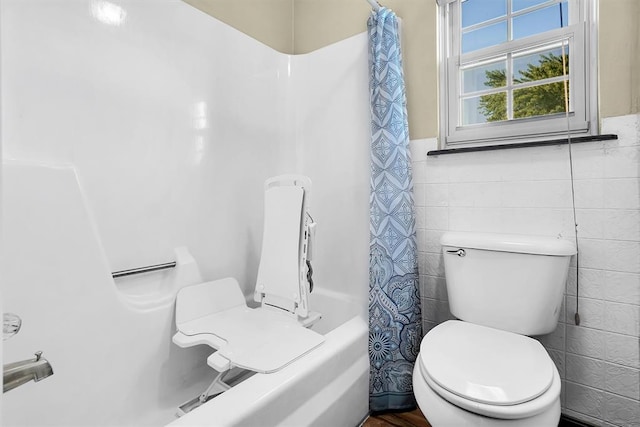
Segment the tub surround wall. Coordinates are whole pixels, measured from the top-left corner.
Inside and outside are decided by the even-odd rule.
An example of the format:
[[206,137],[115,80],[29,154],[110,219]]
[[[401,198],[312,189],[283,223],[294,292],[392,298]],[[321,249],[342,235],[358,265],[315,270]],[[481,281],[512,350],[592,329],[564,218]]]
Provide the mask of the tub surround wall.
[[[571,267],[565,300],[565,312],[555,333],[539,337],[558,366],[563,382],[563,413],[597,425],[632,426],[640,419],[640,360],[639,356],[640,316],[640,115],[629,115],[604,119],[602,132],[619,135],[619,140],[573,144],[575,188],[580,257],[580,299],[581,327],[573,323],[575,303],[575,266]],[[574,239],[567,146],[540,147],[426,157],[426,152],[437,148],[435,139],[412,141],[420,255],[424,332],[452,317],[449,311],[441,250],[439,238],[446,231],[479,231],[536,235],[559,236],[570,240]]]
[[[184,280],[171,280],[172,272],[163,273],[118,282],[132,292],[120,292],[109,275],[111,271],[171,261],[177,248],[185,247],[195,259],[203,279],[237,276],[247,294],[253,289],[261,242],[264,179],[280,173],[305,173],[314,181],[311,211],[318,223],[314,263],[316,286],[350,295],[366,311],[368,223],[368,197],[362,191],[367,182],[369,133],[365,35],[298,57],[281,54],[178,0],[105,2],[80,0],[44,3],[34,0],[4,0],[1,5],[3,158],[8,159],[2,179],[6,195],[2,261],[4,265],[2,289],[4,309],[23,316],[24,330],[5,345],[5,362],[24,359],[41,349],[52,364],[55,375],[37,384],[31,383],[5,396],[3,422],[8,425],[107,425],[158,425],[171,420],[176,406],[200,392],[212,370],[206,367],[207,349],[183,350],[170,343],[174,325],[171,297]],[[41,402],[39,411],[28,411],[34,399]],[[329,157],[322,147],[331,147],[335,155]],[[163,291],[156,292],[167,278],[171,279]],[[331,126],[314,126],[315,119]],[[326,81],[339,86],[337,92]]]
[[[22,330],[4,345],[4,360],[13,362],[31,357],[39,349],[53,367],[54,375],[38,383],[29,383],[3,395],[2,425],[158,425],[171,418],[176,405],[199,393],[212,373],[206,366],[207,350],[202,348],[185,351],[169,344],[174,330],[172,304],[146,311],[132,310],[115,290],[103,249],[73,168],[11,161],[3,165],[3,290],[3,309],[20,315],[23,320]],[[38,401],[38,410],[28,410]]]
[[[295,108],[291,110],[290,122],[294,123],[295,139],[298,148],[297,169],[312,177],[314,187],[311,203],[312,214],[318,223],[317,234],[317,250],[314,256],[314,282],[321,284],[335,284],[337,292],[344,292],[341,287],[348,286],[350,294],[359,300],[364,318],[368,318],[369,230],[370,131],[367,36],[363,33],[310,54],[292,56],[295,73],[292,83],[295,88],[292,92]],[[340,63],[340,67],[328,71],[327,64]],[[344,248],[345,241],[350,241],[350,249]],[[345,284],[345,277],[354,282],[350,285]]]
[[182,0],[193,6],[265,44],[282,53],[294,53],[293,46],[293,26],[294,0]]
[[285,86],[286,57],[181,2],[169,0],[154,3],[131,1],[117,3],[122,22],[108,21],[92,6],[112,3],[75,1],[46,3],[10,0],[2,2],[3,60],[3,123],[4,157],[74,166],[96,222],[112,271],[171,261],[175,247],[187,246],[201,266],[205,277],[236,276],[242,284],[253,281],[257,267],[255,248],[261,237],[263,193],[262,183],[267,177],[290,170],[295,156],[293,141],[286,138],[284,116],[286,100],[280,94]]

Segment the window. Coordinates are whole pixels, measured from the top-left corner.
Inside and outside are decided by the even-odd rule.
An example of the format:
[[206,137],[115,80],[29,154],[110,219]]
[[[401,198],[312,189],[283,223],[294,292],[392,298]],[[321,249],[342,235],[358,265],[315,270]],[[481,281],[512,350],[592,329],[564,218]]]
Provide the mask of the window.
[[[568,120],[572,135],[596,133],[595,65],[595,40],[591,21],[595,5],[593,0],[439,0],[443,35],[441,49],[441,133],[447,145],[501,143],[560,138],[567,133]],[[568,93],[569,121],[566,114],[565,92]]]

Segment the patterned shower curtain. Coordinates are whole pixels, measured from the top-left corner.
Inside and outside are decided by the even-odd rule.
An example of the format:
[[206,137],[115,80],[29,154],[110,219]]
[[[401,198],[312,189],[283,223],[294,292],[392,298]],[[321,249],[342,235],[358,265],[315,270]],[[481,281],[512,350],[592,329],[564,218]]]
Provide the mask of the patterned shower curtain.
[[372,127],[371,156],[370,231],[369,336],[370,382],[370,409],[375,412],[393,410],[410,409],[415,407],[412,384],[412,371],[422,337],[413,192],[405,92],[397,17],[390,9],[382,8],[372,14],[368,22],[369,40],[370,88]]

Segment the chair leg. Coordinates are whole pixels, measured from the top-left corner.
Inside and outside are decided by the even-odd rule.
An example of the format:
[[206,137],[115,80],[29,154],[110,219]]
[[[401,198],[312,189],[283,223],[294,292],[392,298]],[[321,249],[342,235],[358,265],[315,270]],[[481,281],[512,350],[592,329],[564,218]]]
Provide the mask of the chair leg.
[[[200,395],[199,399],[201,403],[205,403],[209,399],[230,389],[230,386],[223,382],[223,376],[230,371],[224,371],[218,373],[213,381],[205,391]],[[214,391],[217,387],[219,389]]]
[[205,403],[212,398],[230,389],[231,387],[223,381],[224,377],[229,371],[224,371],[222,372],[218,372],[212,383],[207,388],[203,393],[179,406],[176,415],[180,417]]

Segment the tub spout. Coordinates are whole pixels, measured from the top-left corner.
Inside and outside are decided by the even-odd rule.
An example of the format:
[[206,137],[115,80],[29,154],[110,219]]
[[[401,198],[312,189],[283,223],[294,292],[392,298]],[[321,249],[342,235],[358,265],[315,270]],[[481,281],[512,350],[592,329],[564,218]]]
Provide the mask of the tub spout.
[[6,392],[26,383],[32,380],[37,382],[54,374],[51,365],[46,359],[42,358],[42,351],[35,352],[35,359],[31,359],[5,364],[3,368],[3,392]]

